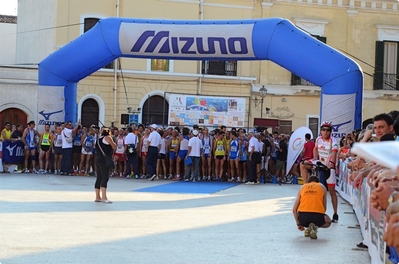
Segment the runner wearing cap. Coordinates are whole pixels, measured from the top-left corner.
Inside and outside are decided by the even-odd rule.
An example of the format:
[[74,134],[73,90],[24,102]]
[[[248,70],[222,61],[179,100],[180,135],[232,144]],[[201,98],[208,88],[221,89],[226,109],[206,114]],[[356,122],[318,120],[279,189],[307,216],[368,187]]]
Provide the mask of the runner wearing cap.
[[335,138],[331,137],[332,127],[332,122],[325,121],[321,125],[320,131],[321,135],[317,138],[315,142],[314,153],[314,159],[318,160],[330,169],[330,177],[327,179],[323,179],[321,172],[320,175],[321,179],[320,181],[327,184],[331,199],[334,212],[332,220],[334,223],[338,222],[338,216],[337,211],[338,201],[337,196],[335,190],[336,179],[335,174],[335,163],[337,155],[338,149],[338,144]]

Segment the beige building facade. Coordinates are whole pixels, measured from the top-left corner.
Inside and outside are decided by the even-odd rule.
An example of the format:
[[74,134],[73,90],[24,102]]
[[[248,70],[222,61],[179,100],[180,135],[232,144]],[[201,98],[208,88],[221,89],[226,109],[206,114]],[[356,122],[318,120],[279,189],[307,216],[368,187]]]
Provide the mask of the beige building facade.
[[[35,65],[52,53],[81,35],[93,26],[98,19],[110,17],[146,18],[151,19],[216,20],[237,20],[279,17],[287,19],[303,30],[355,60],[364,71],[364,88],[363,119],[371,118],[376,114],[398,109],[399,91],[395,77],[398,71],[399,13],[399,4],[394,1],[316,0],[301,1],[215,0],[63,0],[54,1],[35,0],[19,1],[16,63],[20,65]],[[226,62],[206,61],[161,60],[121,58],[79,82],[77,97],[78,117],[91,124],[95,119],[106,125],[121,126],[121,115],[130,113],[138,116],[138,121],[144,123],[155,123],[168,126],[169,94],[180,94],[219,97],[234,97],[245,98],[245,117],[244,128],[254,128],[254,118],[267,119],[265,124],[276,124],[267,120],[278,121],[278,126],[274,125],[269,130],[279,130],[287,133],[301,126],[308,126],[317,134],[320,111],[320,88],[294,75],[289,71],[270,61],[230,61]],[[37,108],[31,107],[26,112],[28,119],[37,119]],[[3,77],[0,89],[9,88],[8,77]],[[258,91],[263,85],[267,90],[266,96],[262,99]],[[0,107],[4,110],[6,97],[0,99]],[[8,72],[8,76],[12,79],[12,73]],[[383,80],[376,80],[379,75]],[[18,98],[13,99],[17,105]],[[30,71],[38,71],[34,68]]]

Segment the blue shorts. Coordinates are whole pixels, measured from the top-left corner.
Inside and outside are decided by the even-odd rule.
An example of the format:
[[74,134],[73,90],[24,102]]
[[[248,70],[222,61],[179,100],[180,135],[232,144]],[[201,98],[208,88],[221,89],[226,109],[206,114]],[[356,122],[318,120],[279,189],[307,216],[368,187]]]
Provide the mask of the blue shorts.
[[187,155],[188,150],[179,150],[178,155],[181,159],[184,159]]
[[202,154],[204,155],[204,159],[205,158],[211,157],[210,156],[209,152],[208,154]]
[[169,158],[174,161],[175,161],[177,157],[175,152],[174,151],[170,151],[169,154]]

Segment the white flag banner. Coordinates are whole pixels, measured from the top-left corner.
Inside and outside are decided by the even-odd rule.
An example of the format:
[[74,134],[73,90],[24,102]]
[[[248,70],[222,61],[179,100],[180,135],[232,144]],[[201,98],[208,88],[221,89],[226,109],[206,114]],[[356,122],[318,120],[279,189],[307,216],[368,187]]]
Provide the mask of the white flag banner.
[[65,118],[64,103],[65,99],[64,98],[64,87],[54,86],[42,86],[38,85],[38,117],[36,129],[40,132],[44,132],[44,125],[49,124],[53,127],[54,124],[58,122],[63,122]]
[[350,133],[354,130],[355,118],[355,112],[356,104],[355,102],[356,98],[356,94],[332,95],[322,94],[322,117],[321,122],[327,121],[331,121],[333,126],[331,136],[335,138],[340,138],[345,135]]
[[313,139],[313,135],[311,130],[307,127],[299,127],[301,128],[296,129],[291,136],[290,139],[288,146],[288,151],[287,162],[286,173],[288,174],[290,170],[298,158],[300,154],[303,149],[305,142],[306,144],[305,136],[308,132],[309,133]]

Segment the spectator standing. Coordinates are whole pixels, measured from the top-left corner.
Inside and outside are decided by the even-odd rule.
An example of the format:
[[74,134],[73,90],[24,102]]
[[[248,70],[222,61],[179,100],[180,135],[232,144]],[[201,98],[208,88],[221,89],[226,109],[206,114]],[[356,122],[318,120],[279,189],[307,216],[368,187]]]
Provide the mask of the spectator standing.
[[[1,131],[0,140],[1,141],[11,140],[12,139],[12,135],[11,124],[10,122],[5,122],[4,129]],[[3,167],[3,172],[6,173],[11,173],[8,171],[8,167],[4,162],[2,163]]]
[[147,151],[148,151],[146,164],[147,170],[151,176],[148,180],[153,181],[156,177],[156,169],[157,161],[161,143],[161,137],[157,131],[157,125],[153,123],[150,127],[151,132],[148,138],[148,147]]
[[285,136],[281,133],[279,142],[276,146],[277,151],[276,170],[276,178],[280,178],[279,182],[285,182],[285,180],[286,170],[285,170],[288,152],[288,148]]
[[[138,136],[134,134],[134,129],[133,131],[132,127],[128,127],[128,133],[125,138],[124,143],[124,147],[126,155],[126,178],[128,179],[131,177],[135,177],[137,180],[139,177],[138,157],[138,153],[140,150],[139,141]],[[133,166],[133,170],[132,172],[132,168]]]
[[16,140],[20,140],[22,138],[23,132],[23,128],[22,124],[17,124],[16,126],[16,130],[12,133],[11,138],[12,139]]
[[[185,158],[186,160],[189,158],[191,159],[194,166],[193,180],[191,181],[195,182],[198,181],[199,167],[200,159],[202,155],[202,141],[198,138],[198,134],[199,134],[198,130],[193,130],[192,135],[194,136],[189,139],[188,144],[188,150],[187,154]],[[191,164],[187,165],[186,166],[185,177],[185,181],[189,181],[191,176]]]
[[71,165],[72,151],[74,139],[75,136],[80,124],[80,119],[74,128],[73,127],[72,121],[66,122],[65,127],[62,131],[62,153],[61,166],[61,170],[60,174],[63,175],[72,175],[71,172]]
[[256,172],[257,162],[260,156],[260,154],[257,150],[258,141],[255,137],[253,131],[248,134],[249,143],[248,148],[248,154],[249,158],[248,163],[248,182],[245,184],[251,185],[256,183]]
[[[101,202],[109,204],[112,203],[108,198],[106,193],[107,189],[107,184],[109,180],[109,169],[106,165],[104,154],[111,157],[113,152],[117,147],[111,136],[110,128],[103,128],[101,133],[96,143],[97,143],[96,148],[101,148],[102,150],[98,149],[96,153],[96,160],[97,176],[95,184],[95,202]],[[71,150],[72,152],[72,147]],[[101,190],[101,195],[100,193]]]
[[[307,134],[305,134],[305,141],[304,147],[301,153],[302,159],[304,161],[309,160],[313,160],[313,149],[314,151],[315,143],[311,140],[311,136],[308,132]],[[300,165],[300,169],[302,180],[303,178],[304,183],[307,183],[308,177],[308,170],[311,169],[311,165],[307,165],[302,162]]]

